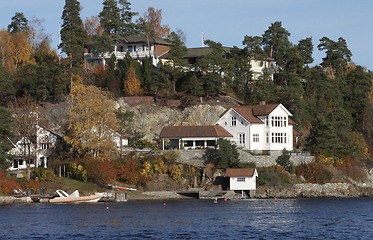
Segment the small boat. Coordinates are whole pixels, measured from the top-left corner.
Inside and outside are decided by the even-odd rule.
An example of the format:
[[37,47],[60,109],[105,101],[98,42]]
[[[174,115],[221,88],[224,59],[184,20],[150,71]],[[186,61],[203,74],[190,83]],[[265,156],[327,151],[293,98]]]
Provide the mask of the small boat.
[[70,195],[64,191],[62,190],[56,190],[56,192],[58,195],[58,196],[49,200],[50,203],[71,203],[90,202],[98,202],[101,198],[103,196],[102,193],[95,193],[94,195],[84,196],[80,196],[79,192],[80,191],[76,190],[71,194]]

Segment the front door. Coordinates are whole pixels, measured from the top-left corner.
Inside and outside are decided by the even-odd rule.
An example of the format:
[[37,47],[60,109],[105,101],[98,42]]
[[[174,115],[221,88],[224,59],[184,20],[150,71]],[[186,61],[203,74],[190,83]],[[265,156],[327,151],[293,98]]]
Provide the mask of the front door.
[[245,133],[238,133],[238,147],[244,148],[245,146]]

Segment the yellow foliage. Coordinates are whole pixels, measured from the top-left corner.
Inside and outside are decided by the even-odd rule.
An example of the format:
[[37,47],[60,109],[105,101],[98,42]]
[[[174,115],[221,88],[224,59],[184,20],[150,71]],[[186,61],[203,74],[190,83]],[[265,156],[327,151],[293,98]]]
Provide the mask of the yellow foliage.
[[116,130],[116,119],[114,103],[105,92],[93,86],[86,86],[82,84],[75,84],[72,89],[68,101],[70,109],[70,119],[68,129],[68,134],[64,139],[72,146],[72,150],[76,151],[81,154],[90,153],[95,157],[99,156],[103,157],[115,150],[115,144],[112,140]]
[[154,171],[160,174],[163,174],[167,172],[168,168],[164,161],[161,159],[157,159],[154,164]]
[[319,154],[321,155],[317,156],[316,162],[320,163],[324,165],[334,165],[335,161],[334,157],[329,157]]
[[124,82],[124,92],[128,95],[140,95],[143,93],[143,89],[141,87],[141,83],[136,73],[136,66],[134,61],[130,66],[130,67],[128,71],[127,76]]
[[152,166],[150,162],[149,161],[145,161],[143,165],[143,166],[141,174],[146,176],[150,176],[151,174],[151,168]]
[[171,172],[171,176],[174,181],[180,182],[182,180],[183,166],[182,164],[174,164],[172,167]]

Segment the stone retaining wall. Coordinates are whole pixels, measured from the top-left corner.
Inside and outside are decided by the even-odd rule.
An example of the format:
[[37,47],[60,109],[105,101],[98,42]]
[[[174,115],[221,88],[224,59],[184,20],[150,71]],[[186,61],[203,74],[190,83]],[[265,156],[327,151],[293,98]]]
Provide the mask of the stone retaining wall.
[[31,198],[29,197],[21,197],[5,196],[0,196],[0,204],[5,204],[22,203],[31,203],[33,202]]
[[[240,155],[240,162],[251,162],[255,163],[257,167],[266,167],[276,165],[276,160],[278,156],[264,155],[252,155],[247,152],[242,150],[238,150]],[[198,167],[204,167],[204,156],[205,150],[179,150],[180,156],[177,162],[192,165]],[[309,163],[314,160],[314,156],[291,156],[290,160],[295,166],[299,165],[303,163]]]

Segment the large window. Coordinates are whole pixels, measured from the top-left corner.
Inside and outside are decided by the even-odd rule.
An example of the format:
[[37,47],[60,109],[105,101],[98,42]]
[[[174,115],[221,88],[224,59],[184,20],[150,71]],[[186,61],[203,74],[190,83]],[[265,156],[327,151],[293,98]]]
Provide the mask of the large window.
[[253,142],[259,142],[259,134],[253,134]]
[[272,143],[287,143],[287,137],[286,133],[272,133]]
[[232,126],[236,126],[236,122],[237,120],[235,116],[232,116],[231,119],[231,124]]
[[286,127],[287,125],[287,117],[285,116],[272,116],[271,119],[271,126],[274,127]]

